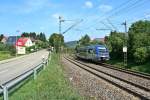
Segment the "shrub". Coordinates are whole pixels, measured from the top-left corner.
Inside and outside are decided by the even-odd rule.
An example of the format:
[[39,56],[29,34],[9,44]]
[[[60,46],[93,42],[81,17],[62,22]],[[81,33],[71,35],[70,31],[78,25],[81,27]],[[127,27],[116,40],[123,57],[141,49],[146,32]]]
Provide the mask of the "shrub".
[[35,49],[35,45],[28,47],[26,47],[26,51],[30,53],[30,52],[34,52],[36,48]]
[[137,48],[134,54],[134,60],[137,64],[141,64],[145,62],[146,62],[146,61],[148,57],[148,51],[146,47],[139,47],[141,48]]
[[0,43],[0,51],[9,51],[11,55],[12,55],[16,54],[16,50],[15,47],[14,47],[10,45]]

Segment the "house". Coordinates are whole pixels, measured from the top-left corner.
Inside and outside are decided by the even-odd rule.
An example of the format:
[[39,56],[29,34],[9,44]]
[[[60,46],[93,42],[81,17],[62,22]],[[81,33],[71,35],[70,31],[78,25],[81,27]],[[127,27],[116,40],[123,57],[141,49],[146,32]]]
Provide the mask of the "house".
[[32,41],[33,45],[35,45],[37,40],[32,37],[30,37],[31,41]]
[[34,45],[32,42],[30,38],[22,37],[18,39],[15,45],[16,47],[17,54],[26,54],[26,47],[30,47]]
[[17,41],[20,37],[21,36],[9,36],[6,42],[6,44],[15,46],[15,45]]
[[93,41],[99,41],[105,43],[105,38],[97,38],[93,39]]
[[31,40],[30,38],[22,37],[18,39],[16,43],[16,46],[25,47],[29,47],[34,45]]

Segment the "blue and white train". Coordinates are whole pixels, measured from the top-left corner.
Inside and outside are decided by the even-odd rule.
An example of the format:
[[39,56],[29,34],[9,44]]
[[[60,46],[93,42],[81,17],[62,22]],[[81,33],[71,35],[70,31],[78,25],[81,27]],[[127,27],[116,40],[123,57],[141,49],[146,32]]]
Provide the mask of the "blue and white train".
[[99,61],[105,61],[110,59],[109,52],[109,51],[106,46],[102,45],[93,45],[89,46],[86,46],[80,47],[76,49],[76,55],[77,57],[82,59],[96,61],[96,62]]

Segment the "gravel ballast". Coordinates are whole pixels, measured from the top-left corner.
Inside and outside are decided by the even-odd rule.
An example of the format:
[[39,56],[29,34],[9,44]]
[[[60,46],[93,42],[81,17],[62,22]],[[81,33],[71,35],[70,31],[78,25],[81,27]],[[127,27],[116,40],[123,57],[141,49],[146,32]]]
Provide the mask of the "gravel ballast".
[[73,87],[78,91],[80,95],[84,96],[86,100],[139,100],[139,98],[135,97],[132,95],[123,90],[121,90],[121,89],[117,87],[112,84],[108,83],[108,82],[101,79],[89,73],[75,65],[71,63],[63,58],[62,57],[62,61],[64,68],[65,76],[67,77]]

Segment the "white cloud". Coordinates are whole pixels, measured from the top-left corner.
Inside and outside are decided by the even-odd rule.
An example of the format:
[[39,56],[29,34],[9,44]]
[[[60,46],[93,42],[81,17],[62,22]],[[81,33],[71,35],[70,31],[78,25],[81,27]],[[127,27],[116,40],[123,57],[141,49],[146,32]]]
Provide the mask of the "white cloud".
[[108,12],[112,10],[112,6],[108,5],[103,5],[105,4],[101,5],[100,4],[99,9],[103,12]]
[[46,28],[42,26],[41,25],[40,30],[44,30]]
[[150,14],[145,14],[145,18],[150,18]]
[[56,13],[52,15],[53,18],[58,19],[60,15],[61,14]]
[[85,4],[86,7],[89,8],[93,8],[93,3],[90,1],[86,1]]

